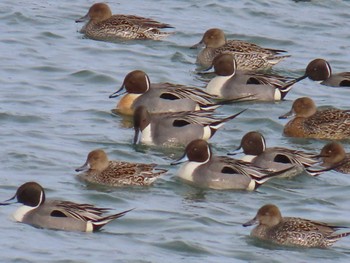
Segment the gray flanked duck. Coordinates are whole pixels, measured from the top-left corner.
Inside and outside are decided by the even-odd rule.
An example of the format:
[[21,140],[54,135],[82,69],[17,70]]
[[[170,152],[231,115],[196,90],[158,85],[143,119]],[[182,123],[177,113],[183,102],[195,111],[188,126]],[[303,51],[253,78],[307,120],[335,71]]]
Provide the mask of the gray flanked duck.
[[226,189],[245,190],[252,191],[256,189],[271,178],[275,177],[294,168],[290,168],[276,172],[272,172],[268,170],[254,166],[252,164],[239,160],[230,158],[226,156],[213,156],[210,145],[204,140],[198,139],[189,143],[182,158],[170,164],[175,165],[185,162],[180,168],[177,173],[179,177],[191,185],[202,188],[208,188],[222,190]]
[[210,111],[196,111],[172,113],[154,114],[150,114],[145,106],[139,106],[135,111],[133,119],[134,119],[134,128],[135,130],[134,143],[141,143],[149,145],[169,146],[186,145],[195,139],[201,139],[208,140],[215,134],[217,130],[227,122],[233,119],[246,110],[241,111],[236,114],[223,118],[218,118]]
[[237,68],[240,70],[264,70],[270,68],[284,59],[289,56],[279,54],[287,51],[277,49],[265,48],[252,43],[239,40],[227,40],[223,31],[217,28],[211,28],[205,32],[201,41],[190,48],[197,48],[203,45],[206,47],[200,51],[197,57],[197,64],[205,68],[207,68],[212,65],[213,59],[218,55],[224,53],[229,53],[233,55],[237,63]]
[[[239,146],[236,150],[234,154],[242,148],[245,155],[241,158],[244,161],[251,162],[253,165],[273,171],[279,171],[294,166],[294,169],[291,170],[284,174],[282,174],[278,177],[289,177],[297,175],[302,173],[305,169],[318,163],[321,161],[321,155],[314,153],[295,150],[282,147],[267,147],[265,139],[263,135],[259,132],[255,131],[247,132],[242,138]],[[320,174],[315,170],[310,174],[315,176]]]
[[76,22],[87,22],[80,31],[82,33],[87,37],[92,39],[106,41],[115,41],[121,39],[146,39],[159,40],[164,38],[171,34],[171,33],[161,31],[160,29],[169,28],[173,28],[169,24],[161,23],[152,19],[133,15],[113,15],[108,5],[104,3],[95,3],[90,8],[86,15],[76,20]]
[[149,186],[168,170],[162,169],[154,169],[158,165],[151,163],[153,164],[136,163],[121,161],[109,160],[107,154],[101,149],[97,149],[90,152],[84,165],[76,169],[77,172],[83,172],[77,175],[79,179],[92,183],[115,187],[122,186]]
[[251,236],[274,243],[279,245],[312,248],[310,247],[326,248],[332,246],[337,241],[342,238],[350,235],[350,232],[340,233],[336,233],[337,230],[343,228],[343,227],[331,225],[325,223],[294,217],[282,217],[281,213],[278,207],[272,204],[268,204],[261,207],[254,218],[242,225],[245,226],[250,226],[254,224],[259,224],[251,232]]
[[[165,82],[165,83],[151,83],[148,75],[143,71],[139,70],[135,70],[126,74],[121,88],[109,96],[110,99],[125,94],[121,92],[125,89],[127,94],[122,97],[118,103],[116,109],[112,110],[112,112],[132,116],[135,109],[139,106],[146,106],[148,111],[151,113],[159,113],[184,111],[207,110],[213,110],[223,104],[234,102],[234,100],[224,101],[218,101],[218,97],[210,94],[201,89],[182,85]],[[245,100],[248,98],[238,98],[237,101]]]
[[107,208],[99,208],[89,204],[80,204],[68,201],[52,200],[47,200],[42,186],[35,182],[27,182],[19,187],[14,196],[0,205],[8,205],[12,203],[8,202],[16,198],[18,203],[22,203],[24,205],[16,210],[13,216],[16,221],[28,224],[39,228],[43,228],[59,230],[74,231],[91,232],[99,230],[105,225],[113,220],[124,216],[129,210],[120,213],[104,216],[103,214],[111,210]]
[[261,73],[250,71],[237,70],[237,63],[233,55],[223,53],[225,54],[220,54],[214,58],[213,65],[216,76],[210,80],[206,87],[206,91],[211,94],[216,95],[221,98],[226,98],[226,99],[243,97],[244,96],[252,96],[249,98],[258,101],[278,101],[283,99],[291,89],[294,84],[307,77],[303,76],[295,79],[274,74]]
[[350,72],[332,73],[332,70],[330,64],[326,60],[318,58],[319,59],[312,60],[308,65],[306,68],[305,75],[306,76],[312,80],[317,81],[318,81],[323,85],[335,87],[350,87]]

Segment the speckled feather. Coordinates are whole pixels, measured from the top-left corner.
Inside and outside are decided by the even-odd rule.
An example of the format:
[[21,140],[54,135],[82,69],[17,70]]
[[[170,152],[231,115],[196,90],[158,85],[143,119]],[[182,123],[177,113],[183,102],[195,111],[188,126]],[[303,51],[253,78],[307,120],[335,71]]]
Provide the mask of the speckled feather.
[[116,161],[109,161],[109,164],[107,168],[101,172],[98,172],[94,170],[90,170],[86,172],[79,174],[78,177],[91,183],[96,183],[104,185],[115,186],[138,185],[140,186],[153,184],[152,183],[160,176],[167,171],[159,168],[157,173],[153,171],[156,165],[157,164],[152,164],[132,163]]

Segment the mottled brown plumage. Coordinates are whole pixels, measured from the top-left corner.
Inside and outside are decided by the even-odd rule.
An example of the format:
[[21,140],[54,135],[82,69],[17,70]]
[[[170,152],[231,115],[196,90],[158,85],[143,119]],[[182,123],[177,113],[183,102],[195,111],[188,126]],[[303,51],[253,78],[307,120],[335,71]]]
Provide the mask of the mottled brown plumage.
[[325,223],[299,218],[293,217],[282,217],[281,213],[277,206],[269,204],[260,208],[254,218],[243,225],[244,226],[249,226],[257,223],[258,225],[251,231],[251,236],[264,240],[270,241],[279,245],[305,247],[313,247],[326,248],[332,245],[341,238],[350,235],[350,232],[348,232],[337,234],[336,231],[342,227],[330,225]]
[[237,69],[242,70],[258,70],[267,69],[278,63],[285,58],[290,56],[277,56],[281,53],[287,51],[261,47],[253,43],[237,40],[230,40],[226,41],[225,33],[221,29],[213,28],[206,31],[201,41],[191,48],[196,48],[203,43],[206,47],[197,55],[197,63],[203,67],[207,67],[211,66],[213,59],[218,55],[224,53],[229,53],[233,55],[237,63]]
[[285,125],[284,132],[285,136],[295,137],[329,139],[345,139],[350,138],[350,115],[348,111],[331,108],[332,109],[318,110],[313,100],[307,97],[303,97],[294,101],[292,108],[292,110],[284,115],[280,116],[280,118],[285,118],[296,115],[295,117]]
[[341,164],[334,169],[334,170],[345,174],[350,174],[350,153],[346,153],[341,143],[335,142],[331,142],[326,145],[325,145],[321,151],[320,155],[323,157],[323,161],[322,165],[326,167],[330,167],[339,164]]
[[79,31],[89,38],[97,40],[114,41],[121,38],[128,39],[147,39],[160,40],[172,33],[159,31],[159,29],[167,28],[171,28],[170,24],[161,23],[152,19],[134,15],[113,15],[108,5],[101,3],[96,3],[90,7],[89,12],[83,17],[75,21],[78,22],[83,22],[88,20],[87,24]]
[[77,172],[84,171],[83,173],[78,174],[78,178],[85,181],[109,186],[136,186],[134,185],[142,186],[151,184],[160,176],[167,171],[163,169],[158,169],[158,171],[154,171],[157,164],[152,164],[134,163],[119,161],[109,161],[105,151],[98,149],[89,153],[86,162],[83,166],[76,169]]

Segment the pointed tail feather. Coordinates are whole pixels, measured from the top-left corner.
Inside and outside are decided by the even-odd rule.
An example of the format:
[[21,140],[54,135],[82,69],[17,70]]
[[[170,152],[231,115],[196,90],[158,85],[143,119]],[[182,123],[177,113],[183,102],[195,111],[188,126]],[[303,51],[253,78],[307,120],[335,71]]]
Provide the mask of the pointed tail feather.
[[127,213],[135,209],[136,208],[132,208],[132,209],[127,210],[120,213],[107,216],[99,218],[100,219],[95,220],[92,222],[93,226],[93,230],[96,231],[102,228],[102,227],[115,219],[119,218],[123,216]]

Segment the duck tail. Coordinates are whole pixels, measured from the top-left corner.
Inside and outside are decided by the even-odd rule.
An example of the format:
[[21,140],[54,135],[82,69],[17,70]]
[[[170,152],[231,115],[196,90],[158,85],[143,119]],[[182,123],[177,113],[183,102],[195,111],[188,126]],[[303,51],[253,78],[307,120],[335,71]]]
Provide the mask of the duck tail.
[[92,220],[93,227],[93,231],[97,231],[99,230],[105,225],[114,220],[123,216],[127,213],[135,209],[133,208],[128,210],[127,210],[120,213],[115,214],[103,217],[100,218],[93,221]]
[[346,237],[350,235],[350,232],[344,232],[346,233],[342,233],[334,235],[329,236],[325,239],[327,239],[327,245],[325,246],[330,246],[334,243],[340,239],[344,237]]
[[303,75],[303,76],[293,79],[287,82],[281,87],[279,89],[281,93],[282,99],[284,99],[284,98],[287,94],[292,88],[293,85],[298,82],[306,78],[307,76],[308,75]]
[[[278,176],[282,174],[291,170],[295,169],[296,165],[294,165],[290,167],[285,169],[273,172],[270,171],[268,174],[258,177],[254,177],[253,179],[255,180],[256,184],[256,185],[255,189],[262,185],[263,184],[270,179]],[[268,169],[267,171],[269,171]]]

